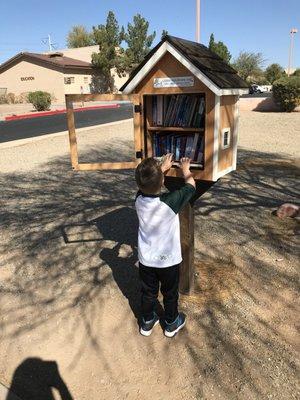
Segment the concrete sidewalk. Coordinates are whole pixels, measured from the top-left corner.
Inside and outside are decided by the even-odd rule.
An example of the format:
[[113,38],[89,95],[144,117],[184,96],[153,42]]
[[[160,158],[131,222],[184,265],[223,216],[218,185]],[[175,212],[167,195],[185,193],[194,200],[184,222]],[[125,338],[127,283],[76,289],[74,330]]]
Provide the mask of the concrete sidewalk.
[[[24,103],[22,104],[0,104],[0,120],[4,120],[6,116],[10,116],[24,114],[28,113],[37,112],[31,103]],[[60,110],[65,108],[65,104],[64,104],[55,103],[51,104],[50,110]]]
[[[16,116],[25,114],[38,113],[34,108],[32,104],[28,103],[22,104],[0,104],[0,121],[3,120],[7,117]],[[112,104],[120,104],[125,102],[123,101],[110,101],[112,102],[104,101],[93,101],[89,102],[84,102],[83,107],[89,107],[105,105]],[[66,109],[66,104],[53,103],[48,111],[58,111]],[[74,107],[78,108],[82,107],[82,102],[78,103],[74,103]],[[41,114],[44,112],[40,112]]]

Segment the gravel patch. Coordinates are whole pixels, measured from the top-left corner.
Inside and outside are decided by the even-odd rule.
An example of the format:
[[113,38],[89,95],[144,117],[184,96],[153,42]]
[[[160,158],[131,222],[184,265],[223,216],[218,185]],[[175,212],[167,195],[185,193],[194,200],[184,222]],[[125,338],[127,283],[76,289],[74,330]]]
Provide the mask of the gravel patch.
[[300,141],[300,112],[286,113],[269,113],[245,111],[241,113],[240,117],[239,136],[239,146],[256,151],[283,154],[294,157],[299,157]]

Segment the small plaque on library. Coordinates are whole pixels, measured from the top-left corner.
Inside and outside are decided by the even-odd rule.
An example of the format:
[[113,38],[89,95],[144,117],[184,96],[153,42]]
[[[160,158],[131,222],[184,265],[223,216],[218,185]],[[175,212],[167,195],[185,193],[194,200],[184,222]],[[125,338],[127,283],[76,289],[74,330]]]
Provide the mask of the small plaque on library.
[[182,77],[178,77],[158,78],[154,78],[154,82],[153,84],[154,88],[158,88],[177,87],[190,87],[194,86],[194,77],[192,76],[184,76]]

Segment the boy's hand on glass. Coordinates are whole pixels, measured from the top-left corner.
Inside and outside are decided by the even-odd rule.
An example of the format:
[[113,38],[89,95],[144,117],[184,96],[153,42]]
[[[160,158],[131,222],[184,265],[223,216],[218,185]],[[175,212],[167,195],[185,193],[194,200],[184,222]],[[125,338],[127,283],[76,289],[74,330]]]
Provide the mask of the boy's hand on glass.
[[180,166],[185,182],[186,183],[190,184],[195,187],[196,186],[195,181],[193,177],[193,175],[190,170],[190,164],[191,160],[189,158],[183,157],[185,158],[181,158],[180,162]]
[[190,164],[191,160],[189,158],[185,157],[183,158],[181,158],[180,163],[180,168],[182,169],[183,175],[191,174],[190,173]]
[[164,173],[170,169],[172,167],[173,163],[173,155],[172,153],[168,153],[163,157],[163,161],[161,167],[162,172]]

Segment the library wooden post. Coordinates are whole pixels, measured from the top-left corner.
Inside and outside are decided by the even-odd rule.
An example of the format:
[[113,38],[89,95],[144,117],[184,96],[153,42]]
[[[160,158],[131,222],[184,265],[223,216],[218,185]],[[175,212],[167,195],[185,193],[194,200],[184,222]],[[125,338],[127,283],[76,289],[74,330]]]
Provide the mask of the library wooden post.
[[[191,157],[191,168],[197,183],[197,192],[194,201],[181,212],[181,235],[184,260],[182,270],[180,288],[181,292],[188,293],[192,290],[193,280],[194,244],[194,217],[193,202],[205,192],[219,179],[226,174],[236,169],[236,162],[238,127],[238,96],[248,92],[248,86],[233,69],[214,53],[201,44],[170,36],[166,36],[144,59],[120,90],[124,94],[112,95],[66,95],[72,164],[74,170],[86,170],[135,168],[142,158],[153,156],[158,157],[167,152],[174,152],[175,164],[166,174],[166,187],[173,188],[182,185],[181,172],[178,166],[179,157]],[[77,101],[108,100],[127,100],[133,102],[134,118],[134,135],[135,153],[131,162],[80,164],[78,158],[72,103]]]

